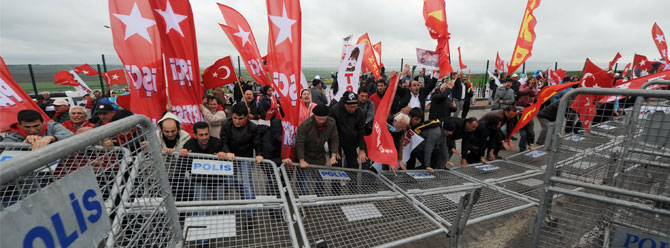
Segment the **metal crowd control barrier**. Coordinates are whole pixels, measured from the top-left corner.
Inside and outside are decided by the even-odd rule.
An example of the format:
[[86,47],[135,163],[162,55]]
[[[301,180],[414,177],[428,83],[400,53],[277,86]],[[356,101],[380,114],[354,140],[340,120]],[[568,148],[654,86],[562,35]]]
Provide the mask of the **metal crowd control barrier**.
[[[598,89],[573,89],[562,98],[549,150],[550,154],[542,188],[539,210],[533,224],[533,247],[660,247],[670,245],[670,151],[668,147],[670,139],[669,91],[650,90]],[[580,128],[576,131],[564,129],[570,125],[570,120],[578,120],[578,113],[595,115],[594,121],[591,125],[591,133],[598,132],[597,137]],[[576,102],[587,97],[592,99],[607,96],[621,97],[618,104],[626,111],[617,116],[612,110],[612,104],[590,104]],[[609,128],[599,128],[597,123],[604,123],[618,117],[624,131],[608,132]],[[592,138],[591,142],[575,143],[564,138],[573,135]],[[566,155],[579,159],[560,161]],[[573,111],[567,111],[572,105],[579,106]]]
[[[158,141],[153,130],[153,124],[144,116],[135,115],[49,145],[38,150],[8,155],[0,165],[0,195],[2,202],[0,213],[0,226],[12,228],[2,228],[1,247],[30,247],[43,244],[48,247],[61,246],[94,247],[136,247],[145,246],[170,247],[181,246],[182,233],[162,160]],[[24,150],[26,146],[13,148],[2,144],[3,153]]]
[[521,164],[528,165],[539,168],[543,168],[546,164],[548,156],[548,154],[545,150],[546,147],[543,145],[541,146],[535,147],[535,151],[531,151],[529,150],[511,155],[503,159],[511,161]]
[[239,247],[298,247],[297,239],[280,179],[279,170],[272,160],[264,160],[260,163],[255,163],[255,159],[238,157],[234,161],[220,160],[216,155],[191,153],[184,157],[176,153],[165,155],[165,163],[181,223],[185,231],[185,246]]
[[301,234],[302,244],[307,247],[327,245],[327,247],[352,247],[395,246],[433,236],[441,233],[446,234],[447,230],[399,192],[390,187],[375,174],[367,170],[358,170],[342,168],[310,165],[309,168],[301,168],[297,166],[284,164],[281,169],[293,207],[294,216]]
[[507,160],[495,160],[488,163],[490,164],[485,164],[479,163],[470,165],[464,168],[459,168],[452,170],[454,174],[477,181],[489,183],[522,176],[535,173],[539,171],[538,168]]

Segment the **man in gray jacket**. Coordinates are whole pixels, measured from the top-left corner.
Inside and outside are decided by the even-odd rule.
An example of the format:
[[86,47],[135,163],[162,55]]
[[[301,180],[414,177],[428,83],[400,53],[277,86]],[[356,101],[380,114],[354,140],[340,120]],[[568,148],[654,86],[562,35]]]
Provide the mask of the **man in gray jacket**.
[[508,79],[503,85],[503,87],[498,87],[495,94],[493,109],[495,110],[498,109],[503,109],[514,104],[515,100],[515,93],[513,89],[511,87],[513,83],[514,79]]
[[310,88],[310,92],[312,97],[312,101],[318,105],[328,105],[328,100],[323,91],[321,87],[322,82],[319,77],[319,79],[315,78],[312,82],[312,87]]
[[11,132],[3,139],[3,142],[24,142],[32,144],[32,150],[40,148],[49,144],[69,137],[74,135],[73,133],[59,123],[52,121],[48,122],[45,124],[41,114],[37,110],[27,109],[26,110],[22,110],[17,113],[17,122],[12,124],[10,127]]
[[[309,188],[306,181],[317,181],[315,186],[316,194],[321,197],[324,193],[324,185],[317,179],[309,179],[310,174],[303,170],[311,164],[318,165],[332,165],[337,163],[339,146],[338,129],[337,131],[336,122],[333,118],[328,116],[328,108],[324,105],[317,105],[313,110],[313,115],[302,122],[297,131],[296,146],[297,159],[299,160],[300,168],[298,172],[299,187],[301,195],[309,195]],[[331,154],[330,159],[326,162],[326,153],[324,146],[327,141]]]

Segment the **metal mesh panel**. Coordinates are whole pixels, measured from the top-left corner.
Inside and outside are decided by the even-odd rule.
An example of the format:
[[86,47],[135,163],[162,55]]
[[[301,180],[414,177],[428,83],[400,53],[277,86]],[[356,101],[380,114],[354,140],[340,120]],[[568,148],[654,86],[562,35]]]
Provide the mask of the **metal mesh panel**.
[[[468,224],[473,224],[481,221],[517,211],[533,206],[534,204],[489,188],[483,188],[479,200],[473,206]],[[413,195],[415,198],[429,209],[451,224],[452,225],[457,213],[459,200],[464,195],[472,191],[472,189],[462,189],[458,190],[451,190],[437,191]]]
[[[35,151],[25,152],[0,163],[1,175],[5,179],[0,187],[0,197],[2,201],[1,211],[17,206],[29,196],[41,191],[81,168],[90,167],[94,173],[96,182],[101,192],[104,206],[111,225],[107,238],[101,245],[111,246],[134,247],[151,245],[156,246],[172,246],[181,240],[181,231],[177,223],[176,209],[170,192],[157,141],[151,123],[143,116],[132,116],[94,130],[62,140]],[[25,150],[25,148],[13,148],[3,145],[3,152]]]
[[498,183],[497,182],[496,186],[525,196],[532,201],[539,202],[541,194],[541,189],[543,184],[544,173],[541,174],[533,175],[512,180]]
[[298,199],[317,197],[344,196],[359,195],[366,195],[391,192],[391,189],[378,178],[376,174],[366,170],[356,170],[334,167],[316,166],[312,165],[308,168],[300,168],[294,165],[286,165],[284,168],[287,174],[294,196]]
[[469,176],[479,180],[486,181],[493,181],[501,179],[508,177],[514,177],[539,171],[537,168],[531,168],[514,163],[509,161],[499,160],[489,162],[489,164],[479,164],[471,165],[465,168],[460,168],[453,170],[454,173]]
[[434,170],[433,174],[429,174],[426,170],[409,170],[407,171],[400,171],[395,174],[389,171],[384,171],[379,174],[384,177],[405,191],[410,192],[414,192],[431,189],[443,188],[447,188],[469,184],[473,184],[473,182],[469,180],[454,174],[447,170]]
[[548,152],[544,150],[544,146],[535,147],[536,151],[526,151],[512,155],[504,159],[519,163],[536,167],[541,167],[546,165],[548,157]]
[[381,198],[362,199],[347,201],[333,201],[311,204],[298,204],[298,210],[302,220],[309,244],[314,247],[320,240],[330,247],[368,247],[379,246],[395,242],[419,237],[444,232],[438,225],[420,212],[409,202],[401,196]]

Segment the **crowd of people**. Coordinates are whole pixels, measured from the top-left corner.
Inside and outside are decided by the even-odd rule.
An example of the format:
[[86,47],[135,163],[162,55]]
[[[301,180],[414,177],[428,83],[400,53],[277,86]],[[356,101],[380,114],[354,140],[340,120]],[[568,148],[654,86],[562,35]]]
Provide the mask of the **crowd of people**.
[[[281,159],[282,128],[280,120],[284,114],[273,88],[259,85],[240,77],[236,83],[210,90],[199,105],[205,121],[193,124],[193,135],[182,130],[178,117],[168,110],[157,124],[156,132],[162,149],[167,153],[178,152],[186,156],[189,152],[215,154],[221,159],[233,160],[237,157],[250,157],[259,162],[264,159],[273,160],[277,164],[294,162],[304,169],[311,164],[340,166],[348,168],[370,168],[373,161],[369,161],[364,137],[370,134],[375,113],[388,88],[390,77],[385,75],[380,78],[361,77],[358,92],[345,92],[340,100],[329,100],[327,96],[336,93],[338,87],[328,87],[318,75],[308,87],[299,93],[299,126],[297,131],[296,154],[292,159]],[[473,87],[465,74],[453,73],[441,79],[427,73],[425,67],[416,75],[411,74],[409,64],[398,74],[399,82],[387,119],[387,124],[398,152],[398,164],[401,169],[425,169],[429,171],[455,167],[454,160],[463,167],[473,163],[483,163],[502,158],[499,151],[516,149],[507,136],[518,123],[521,111],[535,102],[539,91],[548,83],[541,73],[522,79],[516,74],[509,76],[502,72],[494,71],[488,86],[491,91],[488,98],[491,111],[478,118],[470,116],[469,110],[473,96]],[[46,123],[38,111],[24,110],[18,114],[18,120],[2,141],[31,143],[35,149],[105,124],[128,115],[129,111],[104,102],[100,92],[94,92],[86,106],[72,106],[64,99],[52,100],[47,92],[38,99],[38,105],[54,120]],[[556,119],[558,100],[569,88],[545,103],[537,117],[542,129],[536,140],[533,121],[521,129],[518,144],[518,151],[534,150],[536,145],[544,145],[549,127]],[[408,130],[423,137],[424,141],[409,154],[409,159],[403,159],[403,146],[407,144]],[[251,165],[245,165],[245,175],[250,176]],[[383,165],[384,169],[396,170],[395,166]],[[567,77],[562,81],[567,82],[579,79]],[[461,141],[460,147],[456,147],[456,139]]]

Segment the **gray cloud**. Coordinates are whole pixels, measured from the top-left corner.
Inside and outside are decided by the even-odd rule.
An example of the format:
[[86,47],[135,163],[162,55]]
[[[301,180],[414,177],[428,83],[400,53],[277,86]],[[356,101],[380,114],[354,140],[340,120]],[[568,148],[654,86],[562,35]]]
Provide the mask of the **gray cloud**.
[[[580,69],[586,56],[604,67],[617,51],[623,54],[620,65],[631,61],[635,52],[654,58],[660,57],[651,38],[651,27],[655,21],[670,34],[670,18],[667,14],[670,4],[667,0],[619,1],[596,0],[592,1],[576,0],[550,1],[544,0],[535,12],[538,22],[536,29],[537,35],[532,57],[528,61],[528,69],[543,69],[558,61],[561,68]],[[26,64],[101,63],[100,54],[107,54],[111,61],[117,63],[110,30],[102,26],[110,24],[107,1],[83,1],[65,0],[59,1],[37,0],[33,1],[1,1],[0,6],[0,54],[8,64]],[[368,31],[372,42],[382,41],[382,60],[388,66],[399,67],[400,58],[415,64],[415,48],[434,49],[436,42],[430,38],[423,23],[422,12],[422,1],[390,0],[360,1],[324,1],[306,0],[301,2],[303,15],[303,66],[336,66],[342,37],[353,33],[355,38]],[[452,63],[457,63],[456,47],[461,46],[465,63],[475,71],[483,71],[486,60],[495,60],[495,51],[500,51],[502,59],[508,61],[511,56],[526,2],[522,0],[502,1],[447,1],[447,18],[451,35]],[[200,60],[203,67],[220,57],[239,55],[217,24],[224,22],[215,1],[191,1],[195,18]],[[242,13],[250,23],[262,54],[266,52],[268,26],[265,1],[231,1],[224,2]]]

